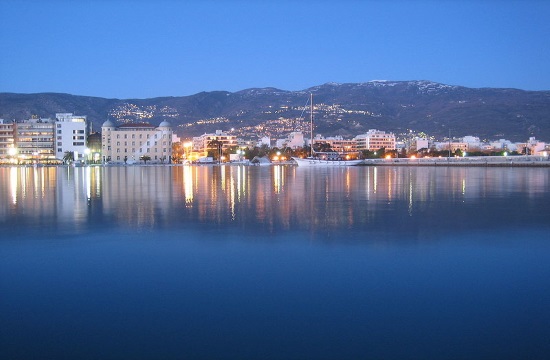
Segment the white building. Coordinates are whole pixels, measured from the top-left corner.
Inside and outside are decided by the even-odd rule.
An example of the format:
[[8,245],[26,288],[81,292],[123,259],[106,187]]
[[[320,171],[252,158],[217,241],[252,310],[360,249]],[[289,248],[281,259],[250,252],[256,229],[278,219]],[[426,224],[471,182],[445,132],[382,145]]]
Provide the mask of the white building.
[[499,141],[495,141],[490,143],[491,147],[495,150],[499,150],[516,151],[517,149],[517,145],[508,140],[502,139],[497,140]]
[[529,140],[526,145],[528,152],[525,152],[529,155],[540,155],[545,151],[546,145],[544,142],[539,141],[534,138],[536,137],[530,137]]
[[71,113],[57,113],[55,123],[55,143],[54,147],[55,151],[55,157],[58,159],[63,159],[65,152],[74,152],[74,160],[83,160],[86,155],[87,145],[86,141],[87,135],[87,116],[76,116]]
[[345,139],[341,136],[327,137],[326,138],[321,135],[316,135],[313,141],[314,145],[314,149],[318,147],[314,144],[326,144],[334,151],[342,154],[346,153],[350,153],[357,152],[357,141],[354,139]]
[[462,138],[462,143],[466,143],[467,145],[467,149],[468,151],[481,150],[483,146],[483,145],[479,137],[471,136],[466,136]]
[[124,162],[133,163],[139,162],[142,157],[148,156],[153,163],[165,162],[170,163],[172,158],[172,130],[170,122],[164,121],[157,127],[147,123],[137,123],[125,124],[117,127],[109,120],[102,124],[102,158],[104,162],[111,161],[120,163]]
[[411,144],[411,148],[417,151],[422,150],[420,149],[425,149],[429,150],[430,148],[430,142],[428,139],[424,138],[417,137],[415,138],[414,138]]
[[291,132],[287,138],[286,147],[290,147],[292,149],[300,148],[304,146],[304,137],[302,132]]
[[371,129],[365,134],[358,135],[353,139],[357,141],[357,150],[361,151],[362,150],[376,151],[382,148],[386,150],[396,150],[396,136],[392,133],[388,133],[374,129]]
[[211,142],[213,141],[217,141],[221,143],[221,150],[223,151],[228,149],[231,147],[237,147],[237,140],[236,136],[227,134],[221,130],[216,130],[215,134],[204,134],[198,137],[193,137],[193,151],[197,152],[202,153],[206,156],[208,149],[212,149]]

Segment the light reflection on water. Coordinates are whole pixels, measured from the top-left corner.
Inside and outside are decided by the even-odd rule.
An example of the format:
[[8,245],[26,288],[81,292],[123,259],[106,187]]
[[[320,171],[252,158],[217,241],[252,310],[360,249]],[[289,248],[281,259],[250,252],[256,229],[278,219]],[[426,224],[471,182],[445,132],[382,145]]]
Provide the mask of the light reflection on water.
[[193,166],[50,168],[0,168],[0,352],[6,358],[158,358],[169,359],[192,358],[291,358],[340,359],[543,358],[550,353],[550,310],[550,212],[549,171],[537,168],[465,168],[365,167],[330,169],[306,169],[293,167]]
[[[6,224],[17,220],[33,225],[33,218],[47,218],[48,222],[39,222],[40,226],[56,228],[60,226],[67,232],[91,231],[101,223],[103,227],[152,228],[169,228],[192,227],[198,224],[221,226],[238,226],[244,232],[251,230],[269,233],[288,230],[325,231],[340,232],[344,229],[384,231],[395,232],[391,224],[399,221],[403,227],[428,226],[435,232],[450,224],[449,218],[459,216],[462,223],[469,223],[473,226],[484,226],[477,215],[482,214],[488,219],[488,228],[498,222],[506,226],[512,218],[516,224],[521,217],[529,225],[544,217],[544,198],[548,197],[549,172],[545,169],[489,168],[462,168],[366,167],[311,169],[284,166],[260,167],[230,166],[194,166],[152,167],[1,168],[0,209],[0,220]],[[517,206],[503,213],[502,206],[506,203]]]

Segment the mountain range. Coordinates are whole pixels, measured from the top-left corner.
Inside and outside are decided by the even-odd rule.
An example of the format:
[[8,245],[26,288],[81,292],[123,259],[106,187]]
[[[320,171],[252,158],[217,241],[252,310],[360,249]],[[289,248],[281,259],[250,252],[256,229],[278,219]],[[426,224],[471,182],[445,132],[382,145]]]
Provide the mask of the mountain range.
[[364,133],[369,129],[378,129],[403,135],[412,132],[422,132],[437,137],[474,135],[486,140],[504,138],[514,141],[524,141],[533,136],[541,140],[550,141],[550,91],[531,91],[502,88],[470,88],[427,81],[379,81],[360,83],[329,83],[299,91],[288,91],[271,88],[256,88],[233,92],[221,91],[203,92],[188,96],[141,99],[112,99],[56,93],[19,94],[15,93],[0,93],[0,118],[17,121],[34,117],[54,117],[56,113],[66,112],[87,116],[94,130],[99,130],[102,123],[108,119],[117,123],[147,122],[156,125],[165,120],[170,121],[179,136],[187,138],[216,130],[234,130],[240,136],[268,135],[275,138],[294,130],[307,130],[309,125],[308,100],[311,92],[314,99],[315,132],[328,136],[339,135],[349,137]]

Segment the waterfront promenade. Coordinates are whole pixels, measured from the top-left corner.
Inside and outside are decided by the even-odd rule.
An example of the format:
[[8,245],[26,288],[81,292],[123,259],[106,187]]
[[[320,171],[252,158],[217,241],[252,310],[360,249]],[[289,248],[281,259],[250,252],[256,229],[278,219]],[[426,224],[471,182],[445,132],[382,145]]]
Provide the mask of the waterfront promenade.
[[380,159],[368,159],[364,160],[364,165],[371,166],[460,166],[472,166],[495,167],[506,167],[510,166],[519,167],[550,167],[550,158],[547,156],[480,156],[476,157],[448,157],[416,158],[402,158]]

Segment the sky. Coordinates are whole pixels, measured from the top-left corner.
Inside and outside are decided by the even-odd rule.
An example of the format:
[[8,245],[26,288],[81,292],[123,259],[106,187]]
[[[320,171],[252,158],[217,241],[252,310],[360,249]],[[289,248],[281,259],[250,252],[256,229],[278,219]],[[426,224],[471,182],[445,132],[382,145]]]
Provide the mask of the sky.
[[328,82],[355,83],[377,80],[429,80],[446,84],[477,88],[486,87],[515,88],[527,90],[550,90],[550,1],[472,0],[365,1],[355,0],[193,0],[187,1],[165,0],[0,0],[0,92],[28,93],[53,92],[121,99],[192,95],[204,91],[238,91],[250,88],[274,87],[284,90],[301,90]]

